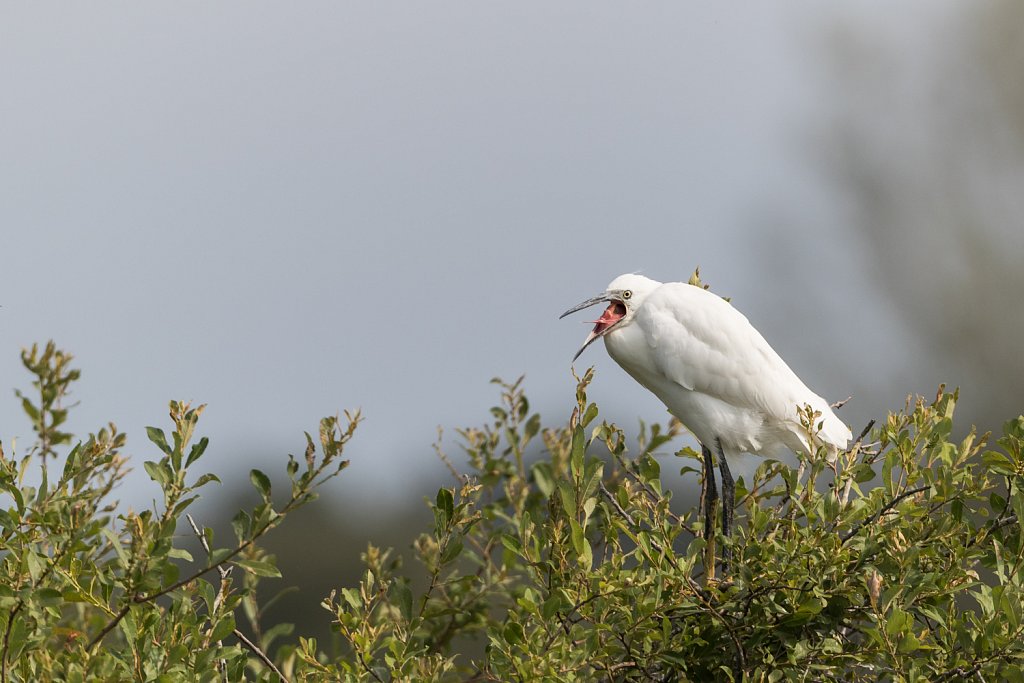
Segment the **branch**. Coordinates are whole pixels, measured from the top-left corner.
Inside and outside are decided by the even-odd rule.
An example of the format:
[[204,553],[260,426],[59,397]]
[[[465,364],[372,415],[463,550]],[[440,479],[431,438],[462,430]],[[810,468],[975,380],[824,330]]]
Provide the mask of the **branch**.
[[1018,522],[1018,518],[1016,514],[1012,514],[1002,519],[995,521],[992,525],[986,528],[984,532],[967,543],[965,547],[969,548],[981,542],[986,539],[994,532],[1002,528]]
[[738,671],[734,671],[734,674],[739,674],[738,679],[746,679],[747,667],[745,652],[741,640],[726,617],[719,611],[714,606],[710,598],[705,596],[700,588],[692,578],[687,576],[686,579],[694,593],[704,604],[707,610],[720,621],[727,632],[736,650]]
[[[980,678],[980,670],[986,664],[1000,658],[1008,658],[1011,654],[1011,646],[1016,643],[1022,632],[1024,632],[1024,625],[1016,629],[1010,642],[1006,645],[993,652],[986,657],[974,660],[973,665],[969,667],[957,667],[946,671],[937,676],[934,680],[937,682],[958,679],[963,680],[976,675]],[[1019,649],[1017,653],[1019,657]]]
[[[237,628],[233,630],[233,635],[255,656],[266,666],[274,672],[283,683],[289,683],[287,678],[260,647]],[[208,554],[212,553],[207,540],[190,514],[186,513],[186,517],[199,541]],[[218,571],[222,580],[222,584],[227,581],[231,573],[231,568],[220,565]],[[217,603],[222,601],[223,589],[218,595],[214,605],[216,610]]]
[[244,635],[240,630],[236,629],[232,632],[242,643],[248,649],[265,665],[275,673],[283,683],[289,683],[288,679],[261,649]]
[[[218,562],[201,569],[167,587],[146,595],[135,595],[114,617],[89,644],[89,650],[97,645],[109,631],[113,629],[126,614],[132,604],[143,604],[154,600],[191,583],[210,571],[224,565],[252,545],[267,532],[280,524],[289,512],[307,502],[309,493],[340,473],[347,461],[343,462],[334,472],[321,477],[326,468],[335,462],[335,458],[342,453],[341,448],[349,439],[360,419],[358,412],[355,417],[350,419],[347,431],[341,433],[341,439],[337,441],[338,450],[330,455],[325,451],[323,459],[318,467],[309,470],[308,479],[303,488],[294,492],[291,498],[272,519],[268,520],[265,525],[253,532],[250,538],[238,546]],[[310,454],[310,468],[312,463]]]
[[875,420],[871,419],[867,424],[855,440],[855,444],[860,444],[870,431],[875,424]]
[[[623,472],[639,486],[651,501],[657,503],[660,499],[659,495],[633,471],[625,459],[620,456],[615,456],[622,468]],[[666,508],[666,513],[673,522],[692,535],[697,537],[697,532],[685,522],[669,508]]]
[[866,526],[875,522],[890,511],[903,500],[918,493],[928,490],[931,486],[923,486],[908,490],[895,497],[872,516],[863,520],[847,533],[841,537],[841,544],[844,544],[852,538]]
[[130,608],[134,602],[130,601],[123,606],[122,608],[104,627],[89,643],[86,649],[91,650],[112,630],[116,627],[119,622],[126,616]]
[[[642,530],[640,526],[627,511],[622,508],[615,499],[602,480],[598,482],[603,494],[616,510],[630,525],[638,530]],[[679,569],[674,554],[670,548],[668,552],[658,543],[652,539],[648,539],[651,546],[669,560],[673,567]]]

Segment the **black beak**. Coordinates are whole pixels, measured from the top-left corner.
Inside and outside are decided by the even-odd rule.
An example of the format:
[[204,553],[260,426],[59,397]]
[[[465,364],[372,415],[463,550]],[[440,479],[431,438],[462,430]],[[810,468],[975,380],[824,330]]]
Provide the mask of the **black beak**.
[[602,294],[582,302],[568,310],[559,317],[559,320],[571,314],[587,308],[610,300],[607,294]]
[[[568,310],[559,317],[561,319],[571,314],[592,306],[606,302],[611,300],[606,293],[605,293],[584,301]],[[601,336],[593,331],[587,337],[584,343],[574,356],[571,362],[574,362],[591,343]]]

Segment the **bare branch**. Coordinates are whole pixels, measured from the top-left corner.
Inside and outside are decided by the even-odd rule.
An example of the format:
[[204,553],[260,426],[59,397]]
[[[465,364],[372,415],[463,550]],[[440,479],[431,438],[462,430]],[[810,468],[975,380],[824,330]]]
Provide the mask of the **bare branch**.
[[283,683],[290,683],[283,673],[257,645],[250,640],[240,631],[236,629],[232,632],[246,648],[250,650],[261,662],[275,673]]

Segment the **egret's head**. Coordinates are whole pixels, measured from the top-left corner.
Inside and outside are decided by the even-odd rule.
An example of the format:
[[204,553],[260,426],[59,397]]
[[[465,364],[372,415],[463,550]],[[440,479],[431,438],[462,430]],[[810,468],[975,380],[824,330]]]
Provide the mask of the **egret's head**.
[[642,304],[647,295],[662,283],[634,274],[625,274],[614,279],[604,293],[582,302],[562,314],[563,318],[570,314],[600,303],[608,302],[608,306],[599,318],[594,322],[595,326],[573,359],[574,362],[586,347],[598,338],[630,324],[636,312]]

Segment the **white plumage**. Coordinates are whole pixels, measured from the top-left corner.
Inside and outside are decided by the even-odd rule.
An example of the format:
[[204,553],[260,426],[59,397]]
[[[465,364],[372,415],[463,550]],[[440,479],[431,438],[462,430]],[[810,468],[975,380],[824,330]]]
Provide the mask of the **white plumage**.
[[[742,452],[772,455],[783,449],[806,452],[810,448],[797,411],[806,404],[821,413],[819,438],[831,448],[844,449],[852,435],[848,427],[835,415],[827,402],[804,384],[745,317],[729,303],[702,288],[681,282],[661,283],[639,275],[627,274],[614,279],[603,294],[566,313],[604,301],[611,303],[603,318],[612,324],[598,324],[583,346],[602,336],[610,356],[637,381],[655,394],[703,445],[713,447],[717,439],[726,455]],[[626,308],[617,319],[616,305]]]
[[[852,435],[848,427],[835,415],[827,402],[804,384],[745,317],[729,303],[702,288],[684,283],[661,283],[639,275],[629,274],[613,279],[605,292],[567,311],[563,316],[601,302],[610,302],[577,355],[598,337],[603,338],[609,355],[638,382],[652,392],[693,433],[705,449],[705,461],[710,468],[710,448],[719,453],[725,493],[731,493],[732,483],[725,459],[742,451],[771,456],[784,449],[807,452],[812,448],[797,410],[808,404],[820,413],[818,439],[834,453],[846,447]],[[727,535],[731,518],[731,502],[727,494],[723,523]]]
[[845,448],[851,436],[850,429],[835,415],[827,402],[804,384],[747,319],[729,303],[702,288],[683,283],[660,283],[638,275],[623,275],[609,285],[609,291],[632,290],[633,321],[624,320],[603,336],[609,355],[633,377],[659,397],[676,417],[693,432],[702,444],[711,445],[717,437],[726,453],[745,452],[772,455],[785,448],[807,452],[810,446],[796,410],[808,404],[821,415],[820,439],[833,448]]

